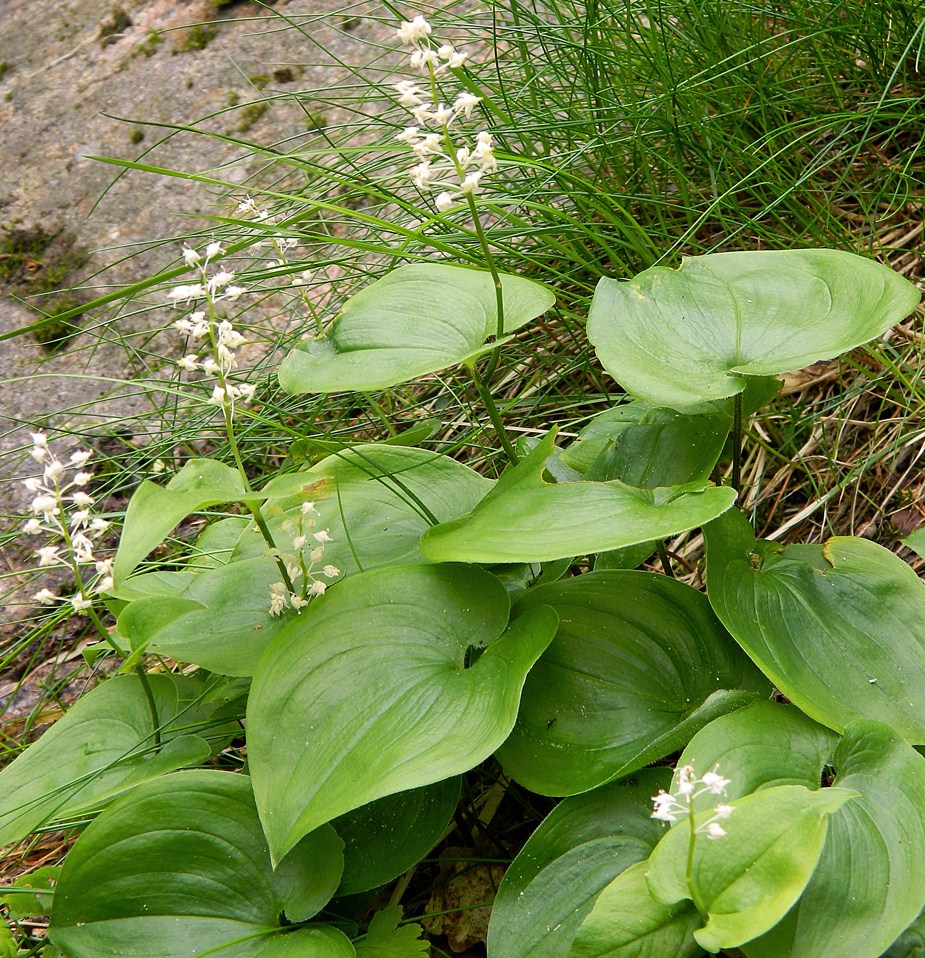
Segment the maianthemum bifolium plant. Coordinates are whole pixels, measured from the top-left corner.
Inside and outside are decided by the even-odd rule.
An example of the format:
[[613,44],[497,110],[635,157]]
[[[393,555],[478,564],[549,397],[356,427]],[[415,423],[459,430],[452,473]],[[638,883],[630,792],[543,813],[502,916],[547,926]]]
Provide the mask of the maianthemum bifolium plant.
[[[879,336],[914,311],[920,294],[908,280],[868,258],[830,249],[723,252],[598,282],[586,327],[600,364],[627,394],[566,442],[555,431],[519,437],[491,390],[508,343],[570,293],[497,269],[481,197],[500,167],[492,134],[478,123],[463,54],[415,16],[397,31],[421,80],[402,80],[395,91],[410,120],[397,137],[415,156],[410,178],[439,215],[462,215],[485,268],[430,261],[398,265],[348,299],[330,323],[314,314],[306,337],[279,364],[278,381],[289,394],[368,395],[453,366],[470,376],[507,463],[496,479],[427,446],[426,427],[379,442],[316,440],[316,457],[290,458],[277,474],[253,484],[238,439],[256,393],[237,368],[245,340],[225,311],[249,292],[225,266],[222,242],[183,248],[184,282],[164,292],[185,347],[178,367],[204,390],[223,431],[231,462],[192,457],[168,482],[144,480],[130,498],[115,558],[99,559],[91,455],[79,450],[65,464],[51,434],[33,433],[30,534],[41,565],[65,567],[77,588],[64,597],[45,587],[34,598],[88,617],[101,639],[87,654],[116,656],[121,665],[0,773],[0,844],[62,826],[81,830],[52,881],[35,875],[5,897],[14,918],[49,912],[48,956],[412,958],[430,947],[396,904],[374,893],[413,868],[445,837],[466,773],[492,759],[521,790],[560,800],[510,865],[496,896],[488,938],[488,958],[661,958],[719,953],[757,958],[912,957],[925,899],[925,612],[925,586],[903,561],[873,541],[849,536],[790,546],[761,540],[739,507],[744,423],[779,391],[778,374],[837,356]],[[706,544],[705,593],[675,578],[665,540],[700,528]],[[222,506],[186,553],[164,564],[149,558],[181,521]],[[273,227],[264,240],[284,270],[290,237]],[[246,766],[235,770],[222,756],[246,735]],[[270,216],[248,197],[238,209],[260,224]],[[657,552],[665,574],[639,568]]]

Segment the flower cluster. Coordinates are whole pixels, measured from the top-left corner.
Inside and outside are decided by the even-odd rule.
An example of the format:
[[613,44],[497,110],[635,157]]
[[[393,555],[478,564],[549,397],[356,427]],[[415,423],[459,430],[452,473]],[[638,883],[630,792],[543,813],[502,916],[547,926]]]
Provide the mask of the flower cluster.
[[399,104],[405,107],[415,120],[399,134],[397,138],[412,148],[419,161],[409,175],[418,189],[436,192],[435,204],[439,212],[446,212],[459,198],[479,193],[483,177],[498,170],[492,137],[488,131],[478,132],[471,146],[455,141],[451,128],[461,119],[469,120],[481,98],[466,90],[459,92],[451,102],[440,102],[436,79],[448,70],[461,67],[467,57],[448,43],[433,47],[430,38],[432,27],[422,16],[400,25],[398,36],[403,45],[411,49],[411,65],[427,76],[429,90],[412,80],[402,80],[395,86]]
[[327,529],[316,529],[316,518],[319,514],[313,502],[306,502],[301,505],[296,521],[286,520],[282,526],[282,532],[292,537],[292,552],[275,550],[274,554],[283,564],[290,582],[277,581],[270,586],[270,615],[279,616],[289,607],[299,612],[307,605],[310,599],[324,594],[328,585],[323,579],[336,579],[342,572],[332,564],[324,564],[319,574],[316,570],[323,560],[326,543],[333,541]]
[[[678,770],[678,787],[676,795],[660,789],[659,794],[652,798],[655,808],[650,817],[667,822],[675,822],[680,817],[688,817],[692,815],[693,802],[700,796],[704,794],[724,795],[730,780],[720,776],[716,767],[697,779],[692,765],[686,765]],[[716,804],[713,816],[698,826],[695,832],[706,834],[709,839],[721,838],[726,835],[726,830],[718,823],[732,816],[734,808],[726,804]]]
[[[38,548],[35,553],[40,567],[68,568],[77,580],[78,591],[68,599],[63,600],[46,587],[33,596],[40,604],[51,605],[59,601],[68,601],[76,613],[84,612],[92,606],[92,594],[112,590],[111,560],[98,560],[94,554],[95,542],[110,523],[90,512],[95,500],[86,490],[93,474],[85,468],[92,454],[88,451],[79,451],[72,454],[67,463],[62,462],[51,448],[44,433],[31,433],[33,445],[29,455],[44,468],[42,475],[26,479],[23,484],[34,495],[30,510],[32,515],[22,528],[26,534],[46,537],[49,543]],[[94,565],[94,571],[89,577],[80,567]]]
[[212,242],[206,247],[203,255],[188,246],[183,249],[183,259],[187,266],[197,268],[200,273],[199,282],[175,287],[167,293],[167,298],[175,305],[191,304],[204,299],[208,309],[196,310],[173,324],[174,328],[186,335],[188,343],[194,344],[195,351],[191,351],[178,361],[180,368],[188,372],[200,371],[217,378],[218,384],[213,389],[208,403],[222,407],[233,404],[236,400],[247,403],[253,399],[255,386],[248,384],[231,384],[227,377],[237,366],[235,350],[246,342],[227,319],[217,319],[216,305],[225,300],[235,302],[247,289],[233,284],[235,273],[220,268],[210,275],[208,269],[210,262],[224,252],[219,242]]

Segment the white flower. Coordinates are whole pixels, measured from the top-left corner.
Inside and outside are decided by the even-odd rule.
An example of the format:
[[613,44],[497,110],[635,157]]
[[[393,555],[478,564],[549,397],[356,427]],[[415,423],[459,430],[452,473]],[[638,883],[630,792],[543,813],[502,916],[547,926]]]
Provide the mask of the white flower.
[[327,588],[326,584],[320,580],[314,580],[308,590],[308,594],[312,596],[319,596],[324,594]]
[[185,245],[182,252],[183,259],[186,266],[191,267],[195,265],[201,258],[200,254],[195,250]]
[[712,771],[705,773],[702,779],[703,785],[707,787],[711,793],[721,795],[725,793],[726,787],[730,784],[730,780],[720,776],[714,767]]
[[684,765],[678,772],[678,795],[685,797],[689,796],[693,793],[696,783],[696,779],[694,775],[694,768],[690,765]]
[[432,33],[432,28],[428,21],[422,16],[418,15],[410,21],[401,23],[397,31],[399,40],[404,46],[409,47],[415,46],[425,40]]
[[28,491],[34,493],[38,492],[42,487],[41,480],[37,477],[31,477],[23,481],[23,484]]
[[48,588],[43,588],[37,593],[33,595],[33,599],[43,605],[52,605],[58,601],[58,597]]
[[112,591],[114,583],[113,577],[111,575],[107,575],[100,578],[95,585],[95,591],[99,593],[106,593]]
[[728,833],[716,822],[709,822],[705,828],[705,832],[710,839],[715,839],[723,837]]
[[299,535],[292,540],[293,547],[297,550],[301,550],[305,546],[306,540],[306,535]]
[[70,602],[74,610],[79,613],[89,609],[92,605],[92,601],[83,597],[82,595],[78,593],[73,596],[70,600]]
[[92,480],[93,476],[91,472],[86,471],[82,471],[75,474],[73,478],[73,483],[78,486],[85,486]]
[[106,520],[96,516],[91,522],[89,528],[90,532],[95,535],[99,535],[107,529],[110,523]]
[[454,111],[452,107],[448,107],[441,103],[433,111],[433,120],[443,126],[447,126],[452,123],[455,117]]
[[207,401],[208,404],[219,406],[224,406],[226,401],[226,391],[220,386],[214,387],[210,397]]
[[300,508],[302,515],[318,514],[318,511],[315,507],[314,502],[310,501],[306,501],[302,503]]
[[65,471],[65,465],[59,461],[55,460],[46,464],[44,471],[44,479],[48,482],[56,482]]
[[394,86],[399,96],[398,102],[402,105],[408,107],[412,107],[424,102],[424,97],[423,93],[415,82],[410,80],[403,80]]
[[457,96],[454,102],[453,107],[457,114],[461,115],[467,119],[471,118],[472,113],[475,107],[481,102],[481,98],[467,91],[462,91]]
[[479,190],[480,181],[483,174],[481,170],[477,170],[467,174],[460,186],[460,191],[464,194],[476,194]]
[[205,247],[205,256],[207,260],[209,260],[216,256],[222,255],[224,251],[220,242],[212,242]]
[[95,499],[85,492],[79,491],[71,495],[71,500],[77,505],[84,509],[94,504]]
[[328,530],[321,530],[313,534],[314,539],[320,543],[327,543],[333,541],[332,537],[329,534]]
[[189,354],[178,360],[177,365],[181,368],[189,372],[195,372],[198,368],[198,357],[194,354]]
[[35,554],[39,559],[39,566],[42,567],[53,565],[60,560],[59,552],[57,546],[46,546],[38,549]]
[[270,602],[269,615],[274,616],[281,615],[287,606],[288,596],[288,592],[283,582],[277,582],[270,585]]
[[81,450],[72,454],[69,459],[70,464],[76,466],[82,466],[86,464],[92,456],[91,452],[87,450]]
[[328,564],[323,569],[323,574],[328,578],[337,578],[340,574],[340,569],[334,565]]
[[251,402],[253,400],[256,390],[256,386],[252,384],[243,384],[237,388],[242,402],[246,404]]
[[420,189],[426,189],[438,178],[438,174],[433,170],[429,161],[425,160],[413,168],[410,175],[413,183]]
[[23,525],[23,531],[25,534],[34,535],[44,531],[41,523],[38,518],[31,518]]
[[208,291],[213,294],[231,283],[234,278],[234,272],[230,271],[220,270],[207,281]]
[[293,593],[290,596],[290,603],[293,608],[298,611],[308,605],[308,600],[300,597]]
[[673,822],[677,820],[677,815],[675,809],[676,802],[674,798],[670,793],[660,790],[658,795],[651,797],[656,809],[651,813],[651,817],[662,821]]
[[35,448],[47,448],[47,435],[41,432],[36,433],[30,433],[31,439]]
[[451,208],[454,204],[454,200],[453,196],[450,192],[444,191],[437,195],[435,202],[436,207],[439,212],[445,212]]
[[429,49],[416,49],[410,58],[410,62],[413,67],[420,70],[422,73],[426,73],[433,69],[439,68],[440,62],[436,51]]
[[227,287],[222,298],[232,301],[236,301],[242,295],[247,291],[246,287],[233,285]]
[[171,300],[176,304],[182,303],[188,303],[206,295],[206,291],[202,284],[189,284],[175,287],[166,294],[167,298]]
[[719,804],[715,806],[714,811],[715,816],[720,819],[726,819],[731,816],[735,809],[731,805],[725,804]]

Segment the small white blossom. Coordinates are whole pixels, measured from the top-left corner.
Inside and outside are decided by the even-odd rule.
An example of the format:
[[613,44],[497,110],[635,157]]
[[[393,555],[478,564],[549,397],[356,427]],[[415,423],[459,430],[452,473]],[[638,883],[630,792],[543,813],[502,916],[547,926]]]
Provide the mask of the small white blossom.
[[270,603],[269,614],[272,616],[279,616],[286,609],[288,600],[288,590],[283,582],[277,582],[270,585]]
[[324,594],[327,588],[326,584],[320,580],[313,581],[308,590],[308,594],[316,597]]
[[457,96],[452,107],[456,113],[467,119],[471,118],[472,113],[475,107],[481,102],[481,98],[467,91],[462,91]]
[[705,773],[701,781],[708,788],[711,793],[719,795],[724,794],[727,787],[730,783],[730,780],[722,777],[715,770],[710,772]]
[[432,28],[428,21],[422,16],[418,15],[410,21],[401,23],[397,31],[399,40],[404,46],[409,47],[415,46],[426,40],[432,32]]
[[54,592],[47,588],[43,588],[37,593],[33,594],[33,599],[39,603],[45,605],[51,605],[56,603],[58,599]]
[[182,254],[185,265],[191,267],[197,264],[201,258],[200,254],[196,250],[184,245]]
[[439,212],[445,212],[451,208],[454,204],[454,197],[449,191],[442,191],[435,199],[435,206]]
[[33,517],[26,522],[23,527],[23,531],[25,534],[34,535],[43,531],[43,527],[39,519]]
[[220,242],[212,242],[205,247],[205,256],[207,260],[209,260],[224,253],[223,249]]
[[69,458],[70,464],[74,466],[84,466],[92,456],[92,453],[88,450],[83,450],[73,453]]
[[39,559],[39,566],[43,567],[55,564],[60,561],[59,548],[56,546],[46,546],[38,549],[35,554]]
[[76,486],[85,486],[92,480],[93,476],[91,472],[85,471],[81,471],[74,475],[73,481]]
[[333,541],[330,535],[328,530],[320,530],[320,531],[313,533],[313,538],[320,543],[327,543]]
[[323,574],[328,578],[337,578],[341,574],[341,570],[337,567],[333,565],[329,564],[323,567]]
[[168,299],[172,300],[174,304],[189,303],[206,295],[206,291],[202,284],[188,284],[175,287],[169,291],[166,295]]
[[198,357],[194,354],[189,354],[178,360],[177,365],[186,371],[190,372],[194,372],[199,368]]
[[70,602],[75,612],[80,613],[89,609],[92,605],[92,601],[83,597],[82,595],[78,593],[71,598]]
[[715,839],[723,837],[728,833],[715,821],[708,824],[703,828],[709,839]]
[[220,386],[213,387],[213,389],[209,399],[207,401],[208,404],[223,407],[225,404],[227,397],[225,389]]

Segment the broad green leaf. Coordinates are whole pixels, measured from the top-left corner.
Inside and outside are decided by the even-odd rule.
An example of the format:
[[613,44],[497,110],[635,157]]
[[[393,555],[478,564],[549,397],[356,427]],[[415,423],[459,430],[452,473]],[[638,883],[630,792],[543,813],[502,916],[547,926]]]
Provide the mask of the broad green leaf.
[[[472,509],[495,484],[459,462],[427,450],[373,444],[353,448],[328,457],[310,470],[283,475],[271,481],[263,491],[276,501],[264,510],[278,546],[285,551],[291,551],[292,533],[283,532],[284,523],[293,521],[303,501],[311,500],[317,509],[316,528],[328,530],[332,539],[325,549],[324,563],[333,563],[347,575],[385,565],[425,562],[417,546],[422,534],[432,524],[456,518]],[[234,558],[263,555],[267,544],[253,531],[242,538]],[[313,544],[305,546],[306,558]]]
[[163,487],[147,480],[143,481],[130,500],[118,551],[114,561],[113,572],[116,588],[154,547],[159,545],[175,526],[187,516],[213,505],[241,500],[249,497],[237,470],[211,459],[195,459],[190,461]]
[[[819,788],[825,767],[830,763],[839,739],[837,734],[813,721],[793,706],[769,701],[758,701],[734,712],[718,718],[696,733],[677,762],[679,768],[691,764],[699,776],[715,767],[730,781],[723,797],[707,792],[695,799],[694,807],[697,812],[711,809],[718,803],[735,800],[762,788],[786,784],[799,784],[811,789]],[[677,792],[678,777],[676,772],[670,791]]]
[[60,819],[73,809],[93,805],[142,781],[206,759],[211,751],[203,737],[183,733],[189,721],[185,712],[190,703],[186,696],[187,683],[167,674],[147,676],[157,707],[165,747],[159,752],[155,749],[153,723],[148,702],[137,675],[126,675],[110,679],[80,698],[59,720],[0,773],[0,846],[14,842],[46,823]]
[[183,662],[191,662],[221,674],[244,676],[252,675],[263,652],[272,640],[287,625],[288,617],[270,615],[270,585],[282,579],[276,563],[272,558],[256,558],[231,563],[207,570],[193,577],[185,588],[174,596],[154,596],[133,601],[120,613],[117,623],[119,633],[129,641],[133,648],[169,656]]
[[925,913],[923,913],[903,932],[883,955],[882,958],[925,958]]
[[561,622],[556,637],[531,671],[525,684],[517,725],[497,754],[509,775],[527,788],[545,795],[575,794],[595,787],[659,759],[683,746],[696,730],[723,713],[753,702],[758,692],[768,693],[771,689],[718,622],[703,594],[676,580],[646,572],[594,572],[530,590],[516,603],[515,614],[542,605],[555,609]]
[[901,540],[903,545],[912,550],[920,557],[925,557],[925,527],[920,527]]
[[[325,393],[349,390],[379,390],[472,359],[498,345],[485,342],[497,333],[497,308],[494,282],[490,273],[447,264],[425,263],[399,267],[353,296],[341,310],[328,336],[304,341],[286,357],[279,370],[280,385],[289,393]],[[501,274],[505,338],[552,307],[555,297],[546,287],[517,276]]]
[[[260,826],[248,777],[220,771],[181,772],[133,791],[92,823],[69,852],[55,894],[49,938],[71,958],[185,958],[216,950],[232,958],[273,955],[350,956],[330,930],[306,935],[298,949],[300,931],[284,933],[283,923],[306,921],[319,911],[335,891],[342,869],[342,844],[333,829],[325,826],[303,840],[274,872]],[[275,932],[288,943],[270,946],[265,937]]]
[[431,528],[421,538],[420,549],[430,560],[501,563],[544,561],[605,551],[683,532],[703,524],[731,507],[736,497],[734,490],[701,484],[648,490],[631,487],[619,481],[548,484],[542,478],[544,463],[553,452],[554,434],[550,432],[520,464],[506,472],[483,500],[466,516]]
[[356,950],[357,958],[422,958],[430,953],[429,943],[421,938],[422,928],[420,924],[414,923],[398,925],[402,918],[402,909],[398,906],[388,906],[375,914],[370,922],[366,936],[357,943]]
[[[505,630],[510,602],[500,581],[474,566],[387,566],[345,580],[291,622],[265,653],[255,676],[248,704],[248,754],[258,804],[274,860],[279,860],[300,838],[325,822],[384,796],[442,780],[465,771],[490,755],[506,738],[514,724],[525,676],[555,633],[556,617],[550,609],[534,609]],[[467,663],[467,652],[481,649],[485,652]]]
[[657,901],[650,893],[646,877],[649,865],[645,860],[635,864],[623,871],[599,895],[590,913],[579,928],[566,958],[679,958],[698,958],[704,952],[694,937],[694,933],[701,925],[702,918],[691,902],[684,900],[667,905]]
[[915,286],[889,268],[860,256],[833,249],[717,253],[684,259],[680,268],[652,267],[626,283],[603,278],[596,289],[589,316],[588,334],[602,363],[628,393],[657,405],[678,407],[735,395],[744,389],[747,377],[774,375],[834,357],[877,336],[912,313],[921,296]]
[[827,838],[818,865],[800,900],[779,925],[744,949],[750,958],[815,958],[820,955],[849,955],[853,958],[878,958],[925,907],[925,758],[882,723],[860,720],[849,725],[832,758],[838,786],[856,791],[858,797],[830,816]]
[[637,862],[645,861],[665,831],[663,825],[651,818],[651,796],[668,785],[669,771],[665,768],[644,770],[630,780],[623,780],[565,800],[558,804],[531,836],[506,873],[493,904],[488,941],[489,958],[561,958],[566,955],[578,927],[591,910],[599,893],[622,871]]
[[[798,899],[817,865],[825,840],[828,817],[857,794],[846,788],[830,788],[811,791],[800,785],[782,785],[766,789],[732,802],[734,813],[725,824],[727,836],[712,841],[702,835],[696,844],[690,888],[685,878],[690,834],[686,821],[679,822],[665,836],[651,855],[647,877],[653,897],[667,905],[690,898],[707,921],[693,936],[707,952],[743,945],[767,931],[779,922]],[[701,826],[711,813],[699,813],[695,821]]]
[[719,458],[732,423],[732,417],[725,411],[712,414],[686,414],[670,409],[654,407],[642,401],[632,401],[598,416],[582,430],[577,441],[561,452],[562,459],[590,480],[618,479],[629,485],[644,488],[679,485],[696,481],[705,482]]
[[455,778],[387,796],[337,818],[331,823],[345,844],[345,866],[338,894],[343,895],[374,889],[396,878],[417,863],[437,844],[453,815],[460,797],[460,779]]
[[755,541],[750,526],[738,512],[732,511],[706,527],[708,596],[718,617],[756,664],[792,702],[817,721],[839,731],[855,718],[870,718],[888,723],[911,743],[925,742],[925,699],[920,693],[925,684],[925,586],[908,565],[884,548],[868,540],[838,536],[819,546],[783,546]]

